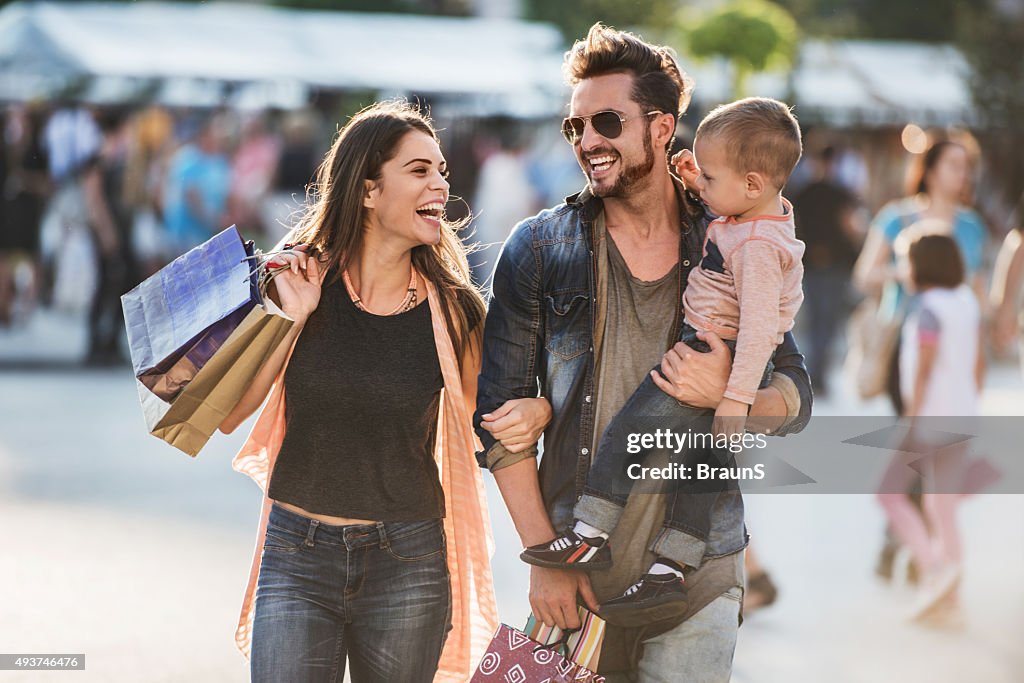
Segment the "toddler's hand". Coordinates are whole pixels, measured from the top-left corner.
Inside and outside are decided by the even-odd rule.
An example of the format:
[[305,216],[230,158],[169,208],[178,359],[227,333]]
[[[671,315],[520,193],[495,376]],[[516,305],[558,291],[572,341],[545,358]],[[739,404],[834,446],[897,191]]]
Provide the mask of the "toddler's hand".
[[716,409],[713,427],[715,434],[720,436],[725,435],[731,441],[734,434],[743,434],[745,430],[745,424],[749,409],[749,405],[729,398],[723,398]]
[[695,158],[690,150],[684,149],[672,156],[671,161],[677,174],[681,179],[686,187],[692,191],[696,191],[696,181],[700,174],[700,170],[696,163]]

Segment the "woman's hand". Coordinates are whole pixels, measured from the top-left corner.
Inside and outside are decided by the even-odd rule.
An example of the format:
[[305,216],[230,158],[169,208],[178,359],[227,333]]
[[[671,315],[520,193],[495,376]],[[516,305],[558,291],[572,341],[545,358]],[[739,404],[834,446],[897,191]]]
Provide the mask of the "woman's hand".
[[271,258],[266,267],[272,270],[280,270],[272,281],[282,310],[299,325],[303,325],[318,305],[321,292],[321,265],[316,258],[310,258],[306,251],[306,245],[299,245],[294,248],[278,254]]
[[511,453],[519,453],[536,444],[552,417],[552,408],[546,398],[510,399],[493,412],[482,416],[482,427],[488,431]]

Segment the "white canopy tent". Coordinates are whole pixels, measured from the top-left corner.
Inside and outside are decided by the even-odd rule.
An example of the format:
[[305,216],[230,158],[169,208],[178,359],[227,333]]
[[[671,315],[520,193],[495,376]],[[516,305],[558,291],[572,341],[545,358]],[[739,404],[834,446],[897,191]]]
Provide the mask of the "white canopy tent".
[[[95,2],[10,4],[0,12],[0,101],[47,97],[84,82],[86,97],[99,102],[130,99],[143,93],[167,104],[209,106],[223,103],[250,108],[268,105],[301,106],[311,89],[372,91],[382,95],[429,94],[465,113],[528,116],[558,115],[568,98],[561,78],[562,38],[553,26],[514,20],[306,11],[236,3],[185,4],[160,2],[122,4]],[[802,121],[837,126],[890,126],[913,121],[926,125],[961,125],[973,122],[966,61],[952,46],[886,42],[805,40],[793,72],[755,74],[749,85],[750,93],[784,98],[796,104]],[[696,78],[695,102],[706,107],[729,99],[730,70],[724,61],[694,62],[683,56],[683,66]]]
[[[748,86],[749,94],[780,98],[795,104],[801,121],[841,127],[854,126],[877,127],[906,124],[909,120],[924,125],[968,125],[974,121],[973,106],[968,84],[969,67],[961,53],[951,46],[887,41],[836,41],[806,40],[801,44],[795,68],[790,73],[769,72],[753,75]],[[694,100],[705,107],[730,100],[731,70],[725,61],[689,62],[683,57],[684,66],[697,81]]]
[[[564,101],[560,69],[563,48],[560,35],[552,26],[511,20],[307,11],[228,3],[194,5],[154,2],[124,4],[83,2],[79,3],[15,3],[0,11],[0,99],[24,99],[47,96],[88,79],[117,81],[118,88],[103,86],[99,90],[121,92],[135,80],[141,91],[156,81],[171,83],[176,93],[188,92],[183,83],[265,84],[263,90],[295,92],[295,87],[441,95],[474,95],[499,105],[508,113],[526,115],[554,113]],[[196,87],[197,92],[209,100],[208,88]]]

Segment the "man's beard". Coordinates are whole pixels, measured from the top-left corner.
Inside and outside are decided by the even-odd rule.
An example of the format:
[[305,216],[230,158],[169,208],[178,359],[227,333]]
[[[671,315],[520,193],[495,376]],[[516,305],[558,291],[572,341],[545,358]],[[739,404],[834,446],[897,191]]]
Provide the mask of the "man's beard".
[[591,180],[589,183],[591,192],[596,196],[603,198],[620,198],[628,196],[653,170],[655,161],[650,130],[645,128],[643,139],[644,158],[638,163],[628,166],[624,165],[613,185],[605,189],[597,189]]

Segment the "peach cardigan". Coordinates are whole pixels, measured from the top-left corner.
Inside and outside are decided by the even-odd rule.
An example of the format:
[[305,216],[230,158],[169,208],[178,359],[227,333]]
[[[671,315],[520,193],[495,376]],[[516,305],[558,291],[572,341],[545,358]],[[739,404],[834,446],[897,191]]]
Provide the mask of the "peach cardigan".
[[[476,438],[471,425],[472,407],[466,405],[462,389],[460,370],[434,285],[424,278],[432,318],[434,338],[444,380],[438,423],[435,452],[447,509],[444,525],[447,542],[447,561],[451,580],[453,628],[446,640],[435,681],[467,681],[488,646],[498,623],[490,562],[494,547],[481,472],[475,460]],[[269,477],[285,434],[285,400],[282,369],[270,391],[269,398],[243,447],[233,460],[232,468],[251,477],[264,492],[261,520],[248,583],[235,637],[237,647],[247,656],[250,650],[256,590],[265,534],[272,502],[267,495]]]

